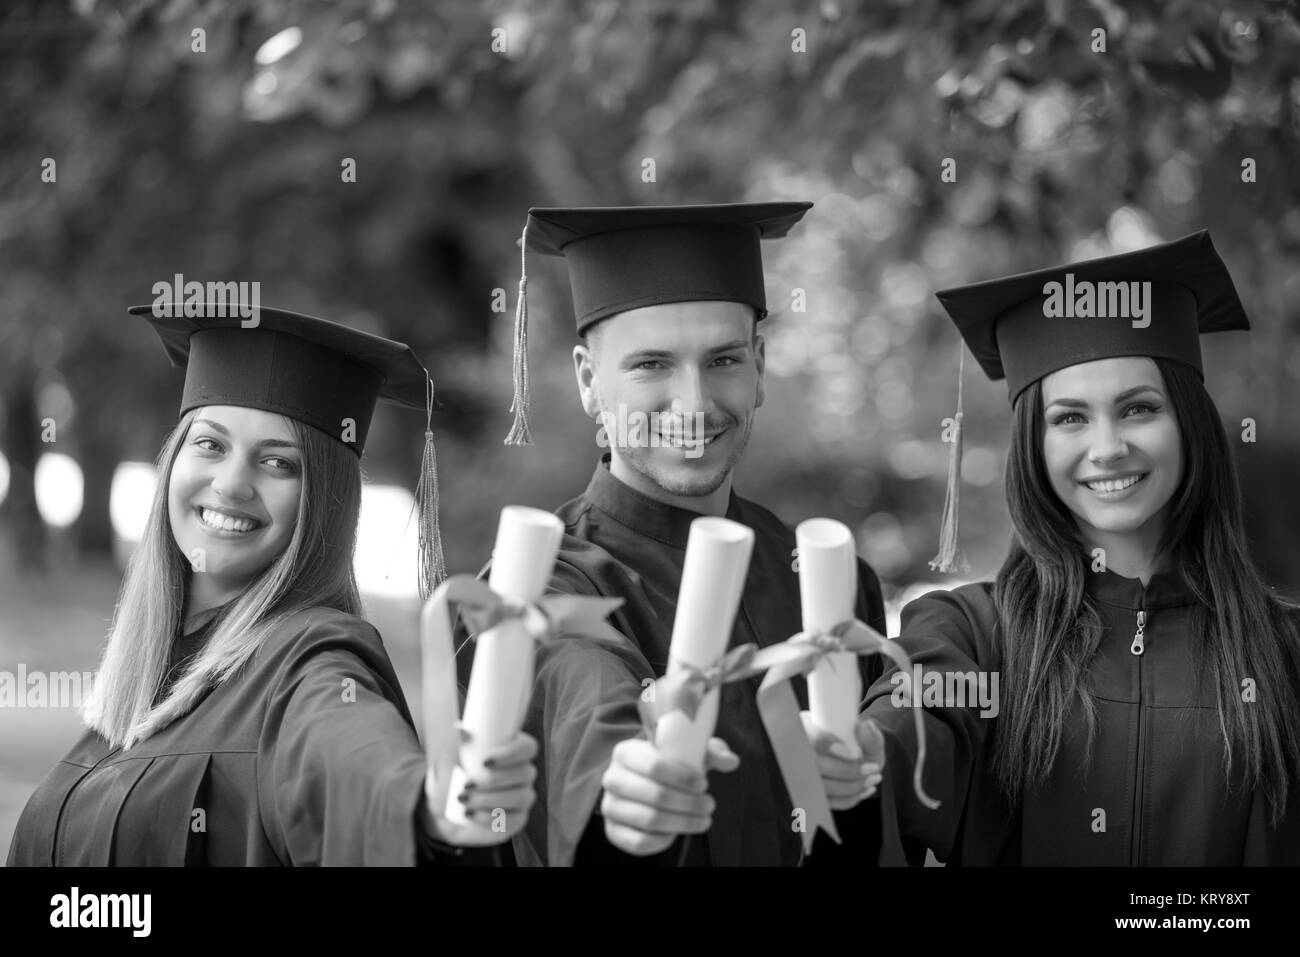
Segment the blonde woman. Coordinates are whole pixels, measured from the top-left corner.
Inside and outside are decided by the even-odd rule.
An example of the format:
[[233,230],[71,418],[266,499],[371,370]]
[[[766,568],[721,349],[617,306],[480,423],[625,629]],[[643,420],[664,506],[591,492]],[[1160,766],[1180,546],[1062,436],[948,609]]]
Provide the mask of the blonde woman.
[[[84,711],[88,730],[40,785],[18,820],[9,865],[261,865],[479,863],[491,859],[455,845],[477,843],[469,830],[450,823],[425,801],[426,762],[390,660],[375,629],[363,619],[352,564],[361,497],[360,457],[376,399],[425,410],[430,385],[424,369],[407,346],[307,316],[262,307],[255,325],[207,306],[204,319],[173,317],[166,305],[131,309],[151,322],[174,362],[187,367],[181,420],[158,456],[159,481],[143,537],[127,571],[94,691]],[[493,767],[458,795],[474,819],[506,822],[492,834],[503,842],[522,828],[533,800],[535,741],[521,734],[494,755]]]

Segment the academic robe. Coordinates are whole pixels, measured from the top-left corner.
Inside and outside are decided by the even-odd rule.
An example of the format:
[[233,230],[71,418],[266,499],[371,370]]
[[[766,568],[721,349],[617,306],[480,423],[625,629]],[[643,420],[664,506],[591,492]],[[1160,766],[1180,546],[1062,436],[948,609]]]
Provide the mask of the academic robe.
[[[679,859],[679,847],[646,859],[627,855],[607,843],[598,810],[602,777],[617,743],[642,733],[636,702],[649,681],[665,674],[689,526],[699,514],[651,500],[614,478],[602,461],[585,492],[558,510],[565,532],[551,585],[551,592],[625,598],[625,604],[609,619],[625,640],[616,646],[567,635],[538,649],[534,689],[523,728],[540,742],[537,801],[527,826],[513,845],[522,865],[674,865]],[[710,832],[689,839],[686,863],[721,865],[796,865],[802,860],[801,836],[793,830],[792,806],[756,708],[757,679],[722,687],[717,731],[741,760],[736,772],[709,774],[709,791],[717,803]],[[794,565],[795,535],[770,512],[732,493],[725,516],[755,530],[755,546],[729,648],[748,643],[766,646],[783,641],[801,630],[798,574]],[[852,811],[834,815],[845,843],[839,847],[821,833],[808,860],[811,865],[874,865],[879,851],[879,814],[868,799]],[[867,564],[859,561],[856,615],[883,633],[885,625],[879,582]],[[865,690],[881,669],[875,658],[859,658]],[[795,680],[800,706],[807,708],[805,681]]]
[[[1092,762],[1085,762],[1086,729],[1077,704],[1068,716],[1061,749],[1045,785],[1031,792],[1014,811],[1000,793],[990,769],[998,718],[967,697],[966,707],[925,707],[928,750],[924,779],[928,793],[944,803],[937,811],[926,810],[910,794],[916,751],[912,714],[895,704],[892,666],[871,688],[867,713],[881,724],[888,746],[881,804],[885,845],[919,863],[930,846],[939,860],[955,865],[1235,865],[1300,863],[1300,820],[1294,795],[1280,827],[1270,825],[1265,797],[1225,778],[1223,767],[1224,748],[1213,685],[1194,681],[1193,636],[1203,610],[1176,575],[1155,574],[1147,586],[1109,571],[1089,574],[1087,590],[1104,623],[1103,638],[1088,672],[1098,712]],[[994,640],[997,618],[990,581],[919,597],[903,610],[899,642],[925,674],[1001,673],[1001,657]],[[1140,612],[1145,612],[1143,653],[1132,651]]]
[[[113,747],[95,731],[87,731],[38,787],[18,820],[8,865],[273,865],[461,863],[488,863],[484,852],[459,852],[429,838],[417,820],[425,779],[425,759],[396,676],[376,630],[367,621],[329,608],[315,607],[294,614],[275,630],[236,675],[207,693],[188,714],[126,751]],[[168,670],[171,680],[207,637],[210,627],[175,641]]]

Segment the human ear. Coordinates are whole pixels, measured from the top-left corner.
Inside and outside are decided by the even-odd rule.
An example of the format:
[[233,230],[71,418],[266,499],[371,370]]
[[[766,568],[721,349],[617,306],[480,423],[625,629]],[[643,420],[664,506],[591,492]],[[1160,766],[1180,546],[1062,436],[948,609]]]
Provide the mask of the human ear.
[[594,419],[599,415],[600,407],[595,384],[596,366],[594,357],[589,347],[584,344],[574,345],[573,354],[575,377],[582,405],[587,416]]

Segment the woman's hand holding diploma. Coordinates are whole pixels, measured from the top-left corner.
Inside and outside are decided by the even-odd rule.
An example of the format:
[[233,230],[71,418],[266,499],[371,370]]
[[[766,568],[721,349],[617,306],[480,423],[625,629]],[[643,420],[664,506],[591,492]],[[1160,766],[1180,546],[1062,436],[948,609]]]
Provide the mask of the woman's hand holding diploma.
[[[544,610],[537,607],[554,564],[564,525],[553,514],[509,505],[502,512],[487,585],[465,576],[453,576],[435,591],[421,612],[423,736],[428,762],[425,793],[434,806],[425,822],[433,834],[462,847],[499,844],[524,827],[534,796],[536,741],[520,732],[533,677],[534,645],[540,635],[525,622],[538,619],[550,622]],[[496,610],[500,616],[481,627],[463,715],[458,721],[452,622],[461,602],[483,614]]]
[[[534,761],[538,752],[537,741],[529,735],[519,732],[504,744],[484,750],[484,768],[465,778],[465,786],[451,798],[463,805],[468,825],[448,819],[442,812],[440,802],[425,798],[425,827],[434,838],[456,846],[482,846],[506,842],[523,829],[536,796],[534,785],[537,773]],[[468,734],[461,728],[462,741]]]
[[[814,751],[829,808],[833,811],[846,811],[874,794],[882,779],[885,741],[875,723],[858,715],[861,682],[854,654],[834,650],[818,663],[808,677],[809,710],[801,713],[804,730]],[[823,634],[854,618],[857,589],[857,561],[853,536],[847,525],[828,519],[809,519],[795,528],[800,558],[800,592],[804,631]]]
[[846,811],[875,794],[882,780],[885,755],[883,736],[874,720],[864,717],[860,718],[856,728],[856,738],[861,754],[855,756],[837,736],[817,726],[810,712],[804,711],[801,715],[805,732],[816,754],[817,764],[831,811]]

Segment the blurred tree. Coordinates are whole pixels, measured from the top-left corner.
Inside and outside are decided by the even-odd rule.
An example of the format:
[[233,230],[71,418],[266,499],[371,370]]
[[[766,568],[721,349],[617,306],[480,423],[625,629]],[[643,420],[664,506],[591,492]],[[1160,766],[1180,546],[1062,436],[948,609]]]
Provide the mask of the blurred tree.
[[[766,250],[774,317],[767,330],[774,390],[741,473],[741,486],[791,520],[821,512],[858,526],[864,554],[895,584],[929,576],[947,458],[938,427],[955,403],[958,340],[931,298],[938,287],[1142,245],[1209,225],[1257,327],[1249,342],[1214,343],[1208,379],[1229,424],[1255,417],[1261,439],[1241,455],[1261,557],[1275,580],[1300,586],[1300,558],[1284,530],[1300,527],[1300,504],[1276,491],[1276,474],[1295,475],[1300,358],[1295,316],[1300,300],[1300,171],[1294,162],[1300,117],[1300,28],[1292,5],[1272,2],[1066,3],[1001,0],[846,3],[497,0],[480,5],[369,0],[200,3],[189,0],[78,1],[66,8],[24,0],[0,13],[0,270],[0,376],[11,417],[21,400],[15,370],[57,367],[67,378],[79,415],[66,440],[89,460],[85,525],[103,529],[104,464],[152,455],[174,415],[177,376],[128,374],[159,368],[156,347],[120,311],[168,278],[261,280],[264,300],[404,337],[428,360],[448,407],[436,426],[445,435],[449,557],[455,567],[476,567],[503,502],[553,506],[579,489],[597,450],[572,398],[564,267],[532,263],[536,449],[506,449],[510,323],[519,265],[515,242],[528,205],[658,203],[809,197],[818,207],[793,239]],[[964,537],[977,574],[991,574],[1005,549],[1007,529],[999,477],[1008,417],[1004,391],[968,369]],[[419,428],[394,418],[366,459],[373,477],[413,477]],[[32,353],[36,327],[58,330],[58,355]],[[42,158],[58,160],[58,184],[41,183]],[[793,312],[792,290],[806,291],[807,312]],[[655,160],[655,181],[642,181],[643,160]],[[356,160],[356,182],[342,181],[347,159]],[[945,160],[955,161],[955,183],[941,177]],[[492,311],[502,289],[512,309]]]

